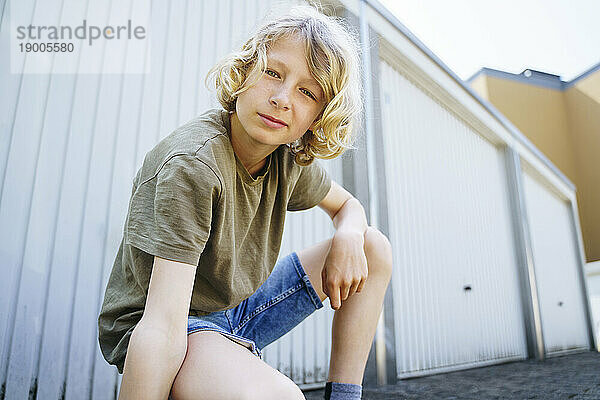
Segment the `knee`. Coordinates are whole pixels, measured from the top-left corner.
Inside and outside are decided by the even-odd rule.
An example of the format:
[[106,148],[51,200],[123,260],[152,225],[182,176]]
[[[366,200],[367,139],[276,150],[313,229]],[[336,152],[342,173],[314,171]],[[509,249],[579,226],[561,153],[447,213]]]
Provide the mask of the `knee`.
[[365,232],[365,253],[367,257],[369,266],[369,275],[373,269],[373,272],[386,274],[390,279],[391,277],[393,268],[392,265],[392,246],[388,238],[381,231],[369,225]]

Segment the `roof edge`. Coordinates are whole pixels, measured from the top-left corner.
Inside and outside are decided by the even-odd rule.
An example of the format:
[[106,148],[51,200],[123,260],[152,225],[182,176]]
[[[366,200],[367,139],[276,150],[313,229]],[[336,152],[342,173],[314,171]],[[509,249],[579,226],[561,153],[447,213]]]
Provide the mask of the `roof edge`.
[[[535,145],[498,110],[490,103],[485,100],[466,82],[455,73],[405,26],[384,6],[377,0],[358,0],[363,1],[390,23],[412,42],[435,63],[440,67],[477,101],[492,115],[519,141],[528,149],[533,153],[570,189],[574,191],[576,190],[575,186],[571,180],[566,177]],[[491,70],[486,67],[481,70]],[[504,73],[513,76],[514,74]]]
[[600,62],[598,62],[598,63],[589,68],[587,71],[585,71],[578,76],[573,79],[565,84],[565,89],[570,87],[574,85],[579,81],[582,80],[591,75],[597,71],[600,70]]
[[530,68],[523,70],[520,74],[516,74],[504,71],[486,67],[482,68],[464,82],[469,83],[469,84],[479,76],[484,74],[488,76],[504,79],[509,79],[511,80],[563,91],[573,86],[580,81],[600,70],[600,61],[570,81],[565,81],[561,80],[559,75],[550,74],[542,71],[535,70]]

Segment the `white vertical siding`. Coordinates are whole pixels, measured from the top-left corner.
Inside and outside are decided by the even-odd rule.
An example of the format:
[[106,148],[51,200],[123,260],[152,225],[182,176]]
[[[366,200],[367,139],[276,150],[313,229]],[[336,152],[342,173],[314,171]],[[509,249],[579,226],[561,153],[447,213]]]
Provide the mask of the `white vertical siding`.
[[[228,51],[239,46],[266,11],[279,12],[299,2],[226,0],[152,2],[152,14],[144,0],[102,2],[69,0],[7,2],[2,15],[0,48],[8,55],[10,16],[24,15],[22,22],[76,26],[89,16],[120,25],[129,18],[147,20],[150,48],[135,48],[122,41],[109,52],[83,53],[82,58],[98,57],[95,61],[107,70],[127,71],[132,63],[145,59],[149,74],[51,74],[53,70],[64,65],[49,65],[45,74],[10,74],[9,59],[3,58],[0,66],[3,94],[0,98],[0,238],[4,272],[0,284],[0,378],[5,399],[20,399],[33,395],[45,399],[113,399],[120,383],[116,369],[105,362],[100,353],[97,341],[97,318],[105,286],[120,242],[133,178],[147,151],[175,128],[208,108],[219,104],[204,87],[204,78],[209,68]],[[329,356],[330,327],[332,311],[326,309],[308,318],[304,323],[265,351],[265,360],[294,378],[298,383],[325,382]],[[321,210],[289,213],[281,256],[328,238],[333,232],[331,221]],[[339,161],[322,161],[334,179],[341,182],[341,165]],[[81,65],[77,56],[68,60],[75,72]],[[30,60],[23,56],[15,61],[23,69]],[[93,46],[104,46],[99,40]]]
[[523,177],[525,195],[532,246],[545,350],[547,354],[576,349],[587,349],[590,345],[587,334],[583,297],[579,280],[579,261],[575,244],[569,204],[535,174],[524,172]]
[[481,363],[501,362],[513,358],[526,358],[526,345],[520,298],[506,179],[502,151],[484,139],[385,62],[381,62],[380,70],[383,129],[390,225],[390,239],[394,248],[394,274],[392,280],[394,295],[397,373],[399,377],[416,376],[443,370],[466,368]]
[[[48,284],[53,277],[52,259],[58,247],[67,244],[56,235],[58,204],[61,194],[60,189],[64,182],[62,174],[65,161],[65,148],[69,126],[68,116],[72,101],[74,76],[23,75],[12,115],[7,116],[12,125],[1,135],[10,134],[12,140],[7,150],[7,157],[0,209],[0,225],[2,229],[2,255],[4,260],[8,260],[8,279],[3,283],[8,286],[2,289],[2,347],[2,381],[7,398],[21,398],[27,396],[31,387],[35,388],[40,356],[41,332],[53,328],[44,326],[44,308],[51,305],[46,301],[50,294]],[[39,23],[41,19],[58,24],[64,18],[70,18],[69,10],[60,7],[61,3],[43,2],[34,9],[28,4],[23,3],[23,8],[33,11],[33,23]],[[68,280],[62,283],[62,289],[68,292],[70,288]],[[6,13],[3,22],[3,32],[10,21]],[[20,6],[10,11],[21,14]],[[77,227],[77,215],[71,221]],[[67,187],[77,182],[67,182]],[[62,366],[59,357],[58,369]],[[60,312],[69,312],[63,308]],[[57,346],[62,346],[59,339]]]

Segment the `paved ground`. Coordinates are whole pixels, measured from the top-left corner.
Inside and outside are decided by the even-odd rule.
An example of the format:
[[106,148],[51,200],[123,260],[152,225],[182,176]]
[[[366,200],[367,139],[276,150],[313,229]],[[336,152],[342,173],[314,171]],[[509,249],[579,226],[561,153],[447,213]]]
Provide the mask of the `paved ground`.
[[[579,400],[600,399],[600,353],[592,351],[550,358],[540,362],[531,360],[507,363],[491,366],[398,381],[397,385],[390,385],[374,388],[364,387],[362,399],[369,400],[408,399],[466,399],[473,400],[502,399],[518,400],[523,399],[540,399],[547,400],[558,399]],[[307,400],[323,400],[324,389],[304,392]]]

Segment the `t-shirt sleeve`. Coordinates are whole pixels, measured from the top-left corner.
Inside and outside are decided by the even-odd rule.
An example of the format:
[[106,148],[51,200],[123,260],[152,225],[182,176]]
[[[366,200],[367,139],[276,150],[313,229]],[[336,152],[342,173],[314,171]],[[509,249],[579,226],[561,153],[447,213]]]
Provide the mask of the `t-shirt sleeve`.
[[315,159],[310,165],[306,166],[300,167],[300,173],[290,196],[287,207],[287,211],[299,211],[309,209],[317,205],[327,194],[331,186],[331,178],[319,162]]
[[194,156],[178,154],[165,163],[155,176],[141,183],[131,197],[125,229],[125,242],[147,253],[171,260],[197,265],[201,254],[209,237],[213,210],[217,205],[220,193],[220,182],[213,170]]

